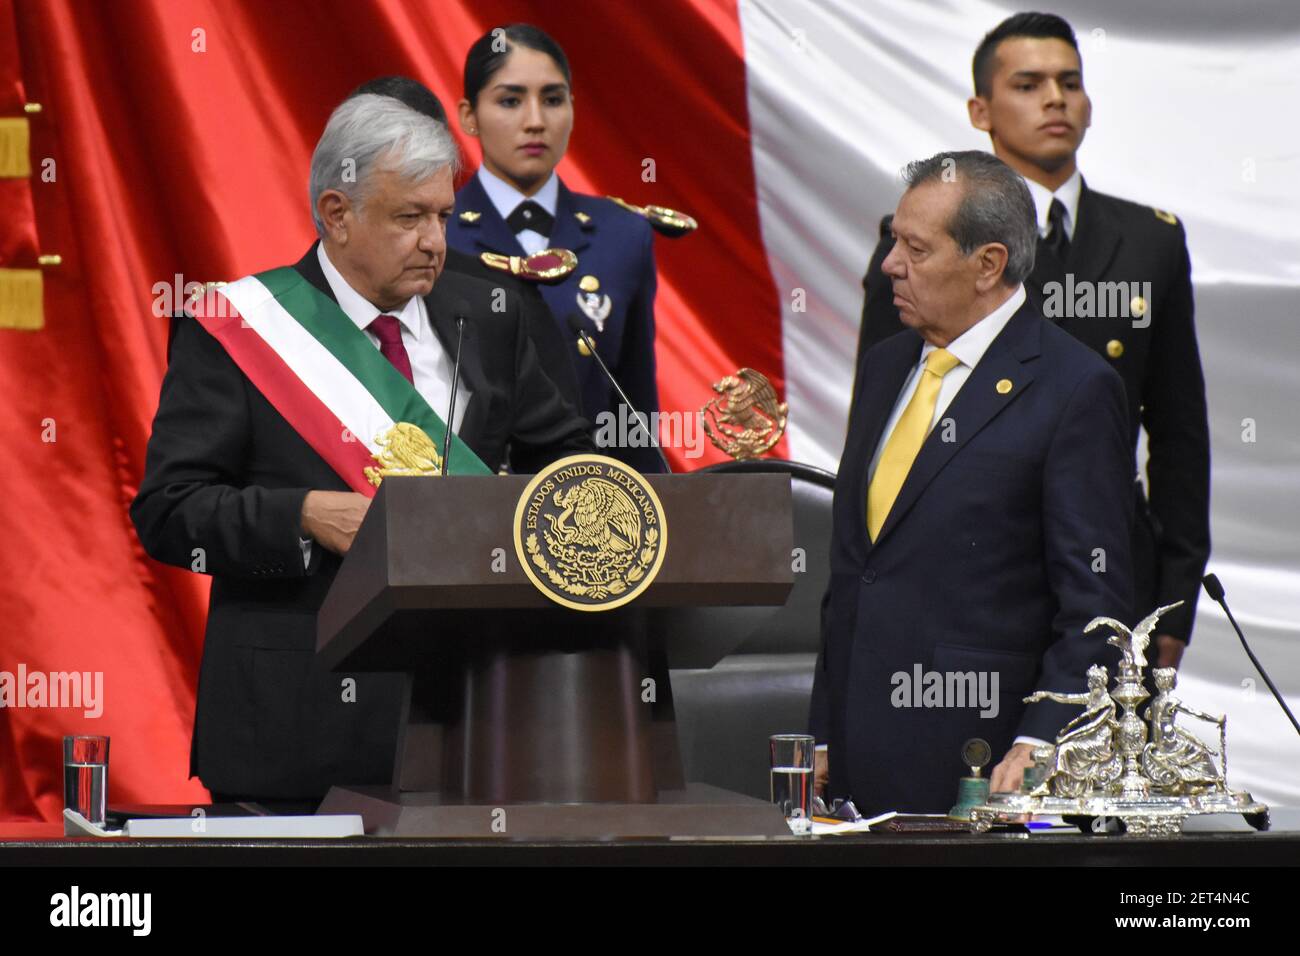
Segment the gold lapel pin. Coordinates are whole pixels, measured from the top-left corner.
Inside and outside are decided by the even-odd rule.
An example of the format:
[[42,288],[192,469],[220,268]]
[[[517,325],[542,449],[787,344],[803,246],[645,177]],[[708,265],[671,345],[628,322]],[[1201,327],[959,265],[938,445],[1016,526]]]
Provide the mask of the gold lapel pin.
[[461,221],[470,224],[475,223],[480,219],[481,215],[478,211],[467,210],[462,212],[458,215]]
[[1011,380],[1005,378],[998,381],[995,386],[998,393],[1004,395],[1010,392],[1014,386]]

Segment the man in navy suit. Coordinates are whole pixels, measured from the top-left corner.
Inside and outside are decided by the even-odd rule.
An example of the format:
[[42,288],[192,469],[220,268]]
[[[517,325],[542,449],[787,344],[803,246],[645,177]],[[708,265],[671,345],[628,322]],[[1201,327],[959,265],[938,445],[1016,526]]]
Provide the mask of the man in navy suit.
[[818,776],[833,796],[851,796],[862,811],[943,812],[954,802],[963,741],[977,736],[989,742],[997,760],[991,780],[994,792],[1018,789],[1035,744],[1051,740],[1076,709],[1046,701],[1027,706],[1021,700],[1034,690],[1083,691],[1086,667],[1115,660],[1101,633],[1081,633],[1094,615],[1131,618],[1131,460],[1125,392],[1119,376],[1089,348],[1041,318],[1021,284],[1033,267],[1037,234],[1033,199],[1020,177],[989,153],[947,152],[911,164],[892,226],[896,244],[884,264],[905,329],[866,353],[835,488],[830,583],[822,609],[823,646],[816,669],[810,723],[819,746]]

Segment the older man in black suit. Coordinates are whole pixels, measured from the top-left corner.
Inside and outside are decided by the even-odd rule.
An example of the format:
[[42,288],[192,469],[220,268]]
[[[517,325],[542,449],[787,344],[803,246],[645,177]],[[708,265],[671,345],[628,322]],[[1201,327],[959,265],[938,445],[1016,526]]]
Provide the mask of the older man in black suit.
[[520,472],[534,471],[557,458],[591,448],[587,425],[542,370],[514,297],[499,311],[492,284],[443,270],[457,148],[443,126],[388,97],[358,95],[333,113],[312,158],[311,207],[320,241],[294,266],[239,280],[176,325],[141,487],[130,511],[143,544],[153,558],[213,575],[190,767],[218,797],[315,800],[334,783],[390,784],[405,684],[399,675],[322,672],[314,656],[316,613],[368,507],[373,490],[363,475],[379,423],[417,422],[437,447],[452,386],[458,318],[466,318],[463,350],[452,466],[489,474],[506,462]]

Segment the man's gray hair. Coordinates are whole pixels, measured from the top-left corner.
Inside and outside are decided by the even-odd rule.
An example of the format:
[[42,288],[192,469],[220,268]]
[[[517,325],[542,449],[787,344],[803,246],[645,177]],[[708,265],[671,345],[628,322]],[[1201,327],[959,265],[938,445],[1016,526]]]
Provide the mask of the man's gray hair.
[[459,168],[459,150],[445,126],[388,96],[361,94],[344,101],[332,114],[312,155],[309,184],[309,194],[313,219],[318,236],[325,239],[325,230],[317,209],[317,202],[323,191],[334,190],[341,192],[358,207],[364,204],[368,177],[377,168],[392,170],[402,178],[414,182],[422,182],[445,167],[451,166],[453,177]]
[[993,242],[1003,244],[1009,252],[1002,280],[1009,286],[1019,285],[1033,270],[1038,235],[1037,215],[1033,199],[1022,177],[992,154],[981,150],[942,152],[928,158],[911,162],[904,169],[903,178],[909,189],[928,182],[957,183],[962,187],[962,197],[947,226],[947,231],[964,255],[969,255],[982,245]]

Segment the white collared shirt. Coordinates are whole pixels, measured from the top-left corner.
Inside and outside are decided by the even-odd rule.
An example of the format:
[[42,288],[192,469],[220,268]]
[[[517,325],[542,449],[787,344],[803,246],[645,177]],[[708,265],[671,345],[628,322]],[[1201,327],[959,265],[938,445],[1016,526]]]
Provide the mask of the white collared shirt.
[[1077,221],[1077,212],[1081,194],[1082,182],[1080,170],[1076,168],[1075,172],[1054,192],[1042,185],[1028,178],[1024,178],[1035,204],[1040,237],[1046,238],[1050,230],[1049,212],[1053,198],[1059,199],[1065,208],[1066,214],[1064,222],[1067,237],[1073,239]]
[[[1020,285],[1002,305],[973,325],[949,344],[946,349],[959,360],[959,364],[944,376],[931,422],[931,428],[940,421],[944,413],[991,344],[1002,331],[1009,320],[1027,299],[1024,286]],[[927,341],[923,346],[918,361],[905,382],[870,462],[868,480],[872,477],[888,440],[917,388],[927,357],[936,347]]]
[[[549,179],[534,196],[526,197],[513,186],[490,172],[485,165],[480,165],[477,175],[484,190],[503,220],[507,220],[518,205],[530,199],[539,205],[554,217],[557,211],[559,182],[557,174],[553,171]],[[530,229],[526,229],[515,234],[520,246],[530,255],[549,247],[549,237]]]

